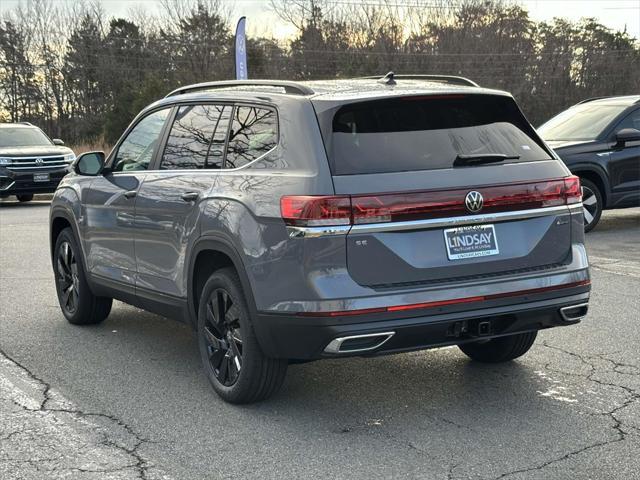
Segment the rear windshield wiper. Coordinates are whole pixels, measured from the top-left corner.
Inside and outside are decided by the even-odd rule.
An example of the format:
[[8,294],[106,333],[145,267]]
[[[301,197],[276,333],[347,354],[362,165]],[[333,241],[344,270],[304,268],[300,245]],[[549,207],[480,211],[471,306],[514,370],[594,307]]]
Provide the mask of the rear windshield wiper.
[[495,153],[489,153],[485,154],[474,154],[472,155],[458,154],[452,166],[467,166],[481,164],[502,162],[508,160],[516,160],[521,157],[518,155],[510,155]]

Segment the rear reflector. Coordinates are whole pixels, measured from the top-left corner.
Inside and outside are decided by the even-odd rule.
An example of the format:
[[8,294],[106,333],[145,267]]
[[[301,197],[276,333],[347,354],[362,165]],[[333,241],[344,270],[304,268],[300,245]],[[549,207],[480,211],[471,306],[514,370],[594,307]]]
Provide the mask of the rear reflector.
[[421,303],[383,307],[365,309],[338,311],[310,312],[300,312],[296,314],[300,316],[319,317],[333,317],[359,315],[427,309],[460,304],[480,302],[512,297],[529,295],[543,293],[558,290],[590,285],[590,280],[580,281],[552,286],[480,296],[475,296]]
[[465,197],[471,189],[480,192],[483,198],[483,205],[481,213],[489,213],[540,208],[573,204],[581,202],[581,191],[579,178],[574,176],[545,181],[459,189],[372,195],[336,196],[284,196],[281,200],[281,212],[286,224],[300,226],[325,226],[405,221],[453,216],[471,215],[465,205]]

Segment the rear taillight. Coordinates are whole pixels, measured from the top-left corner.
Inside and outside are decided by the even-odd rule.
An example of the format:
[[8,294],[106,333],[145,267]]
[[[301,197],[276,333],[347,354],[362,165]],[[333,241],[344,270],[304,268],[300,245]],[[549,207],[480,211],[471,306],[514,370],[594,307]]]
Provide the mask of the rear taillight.
[[483,205],[481,211],[475,213],[490,213],[540,208],[573,204],[581,202],[581,192],[579,178],[573,176],[565,178],[529,183],[447,190],[371,195],[339,196],[286,196],[281,198],[281,214],[287,225],[306,226],[329,226],[391,222],[468,215],[472,214],[465,205],[465,196],[472,190],[480,192],[483,197]]
[[579,177],[575,176],[571,176],[564,179],[564,193],[566,201],[566,204],[573,204],[578,203],[582,201],[582,193],[580,181]]
[[349,225],[351,222],[351,202],[349,196],[283,196],[280,203],[282,217],[287,225],[304,226],[322,226]]

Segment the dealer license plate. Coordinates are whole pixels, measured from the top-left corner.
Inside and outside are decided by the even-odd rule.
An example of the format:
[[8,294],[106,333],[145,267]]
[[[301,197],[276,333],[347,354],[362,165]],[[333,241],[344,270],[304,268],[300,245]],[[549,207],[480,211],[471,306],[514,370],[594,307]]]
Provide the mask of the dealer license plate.
[[447,251],[448,259],[453,260],[497,255],[499,251],[494,225],[478,225],[476,226],[471,226],[455,228],[444,230],[445,242]]

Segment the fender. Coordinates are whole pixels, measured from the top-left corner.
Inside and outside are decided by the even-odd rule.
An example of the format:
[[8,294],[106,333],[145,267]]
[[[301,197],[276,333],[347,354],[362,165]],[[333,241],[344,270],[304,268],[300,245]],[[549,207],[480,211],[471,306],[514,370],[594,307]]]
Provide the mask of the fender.
[[62,206],[52,206],[50,211],[49,232],[50,253],[53,265],[54,246],[55,246],[54,240],[52,237],[52,231],[53,220],[59,218],[63,218],[70,224],[77,243],[81,249],[83,266],[86,266],[84,246],[80,236],[76,219],[74,214],[66,208]]
[[244,264],[239,253],[230,240],[224,236],[213,234],[208,234],[197,239],[189,253],[188,262],[188,270],[187,289],[189,316],[191,320],[192,327],[196,329],[197,323],[197,318],[195,306],[194,278],[195,260],[200,252],[208,250],[218,251],[228,256],[231,260],[239,276],[251,316],[251,318],[256,318],[257,310],[251,286]]
[[600,179],[605,187],[605,191],[601,193],[603,193],[605,201],[605,204],[609,202],[611,195],[611,190],[609,178],[604,168],[599,165],[591,163],[578,163],[572,164],[569,168],[572,173],[579,176],[580,173],[585,172],[595,173]]

